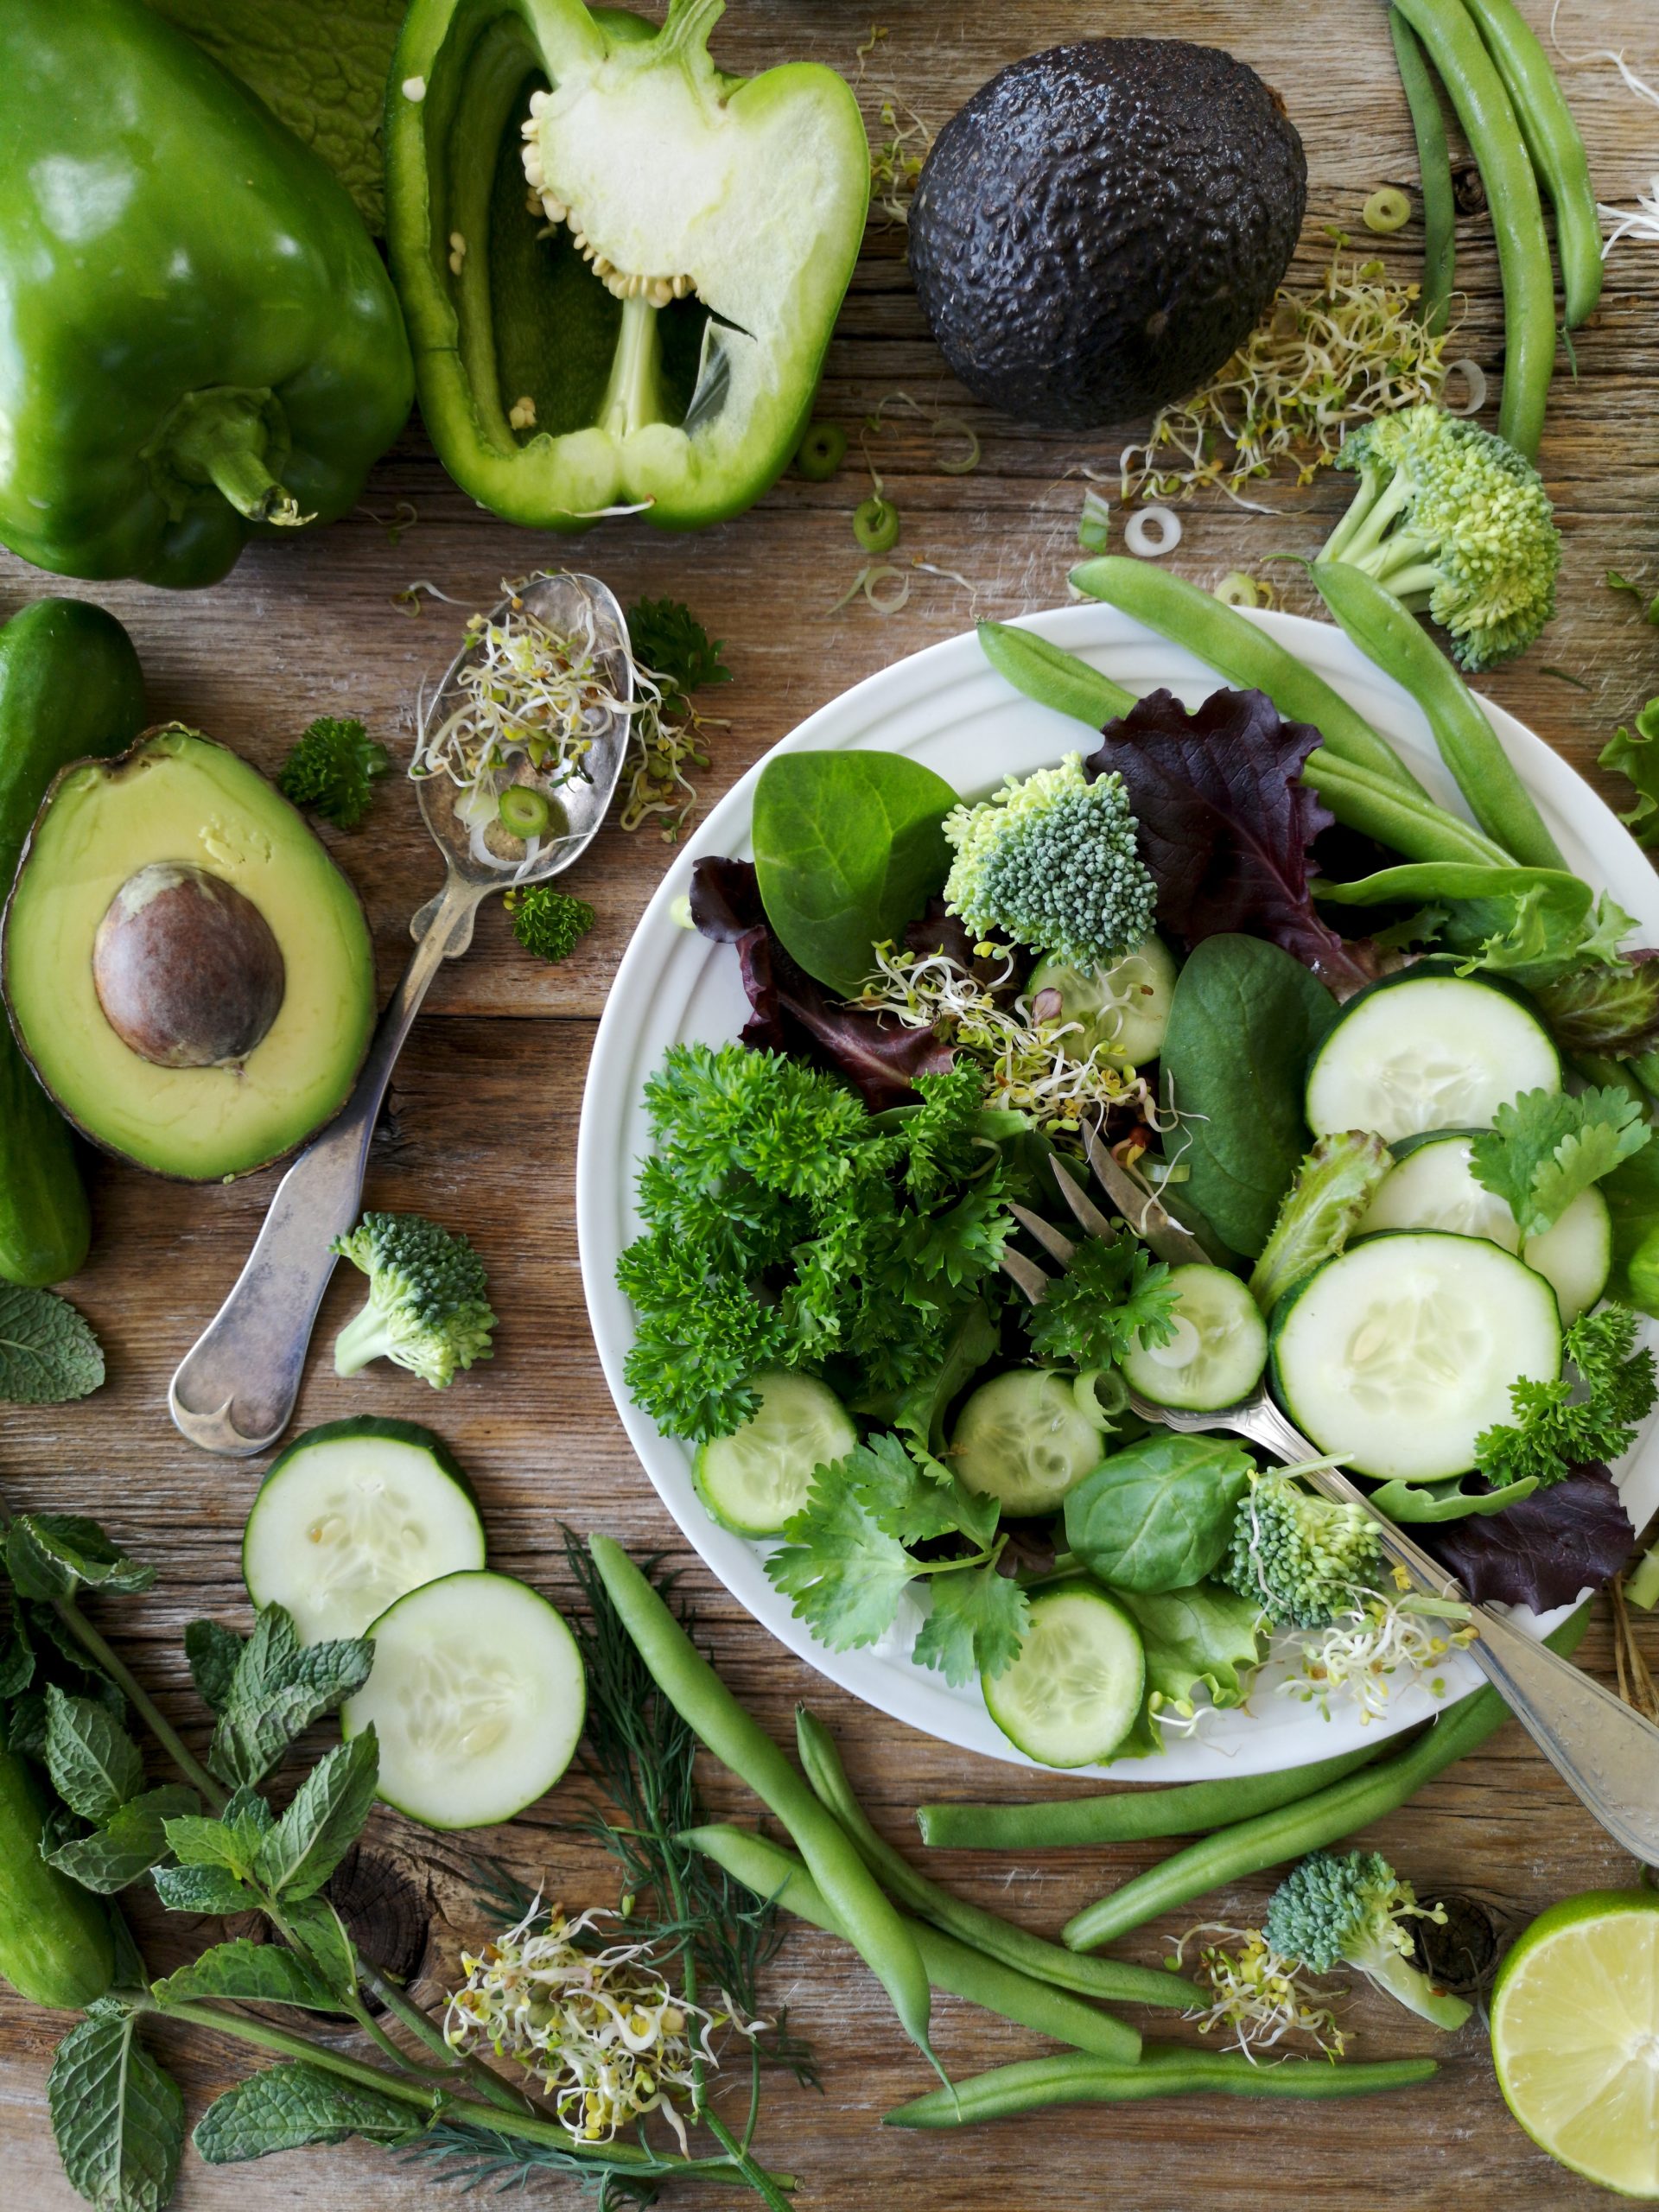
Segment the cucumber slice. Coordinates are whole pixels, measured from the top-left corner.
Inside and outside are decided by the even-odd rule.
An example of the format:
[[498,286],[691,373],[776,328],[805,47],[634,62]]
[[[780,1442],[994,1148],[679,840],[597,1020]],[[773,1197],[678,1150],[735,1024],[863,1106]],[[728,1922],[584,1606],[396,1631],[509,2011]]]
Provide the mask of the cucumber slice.
[[1314,1056],[1306,1088],[1306,1116],[1316,1136],[1352,1128],[1372,1131],[1391,1142],[1427,1130],[1490,1128],[1497,1106],[1533,1088],[1557,1091],[1561,1086],[1560,1057],[1543,1025],[1519,998],[1490,983],[1414,969],[1369,987],[1352,998]]
[[1128,1611],[1096,1584],[1075,1580],[1033,1597],[1027,1635],[1015,1662],[998,1676],[981,1678],[986,1705],[995,1722],[1018,1748],[1046,1766],[1077,1767],[1109,1758],[1136,1722],[1145,1692],[1145,1656],[1140,1632]]
[[578,1745],[585,1713],[585,1683],[580,1650],[563,1618],[548,1601],[519,1580],[498,1573],[477,1571],[450,1574],[404,1595],[370,1626],[375,1656],[369,1681],[341,1709],[343,1733],[348,1741],[372,1723],[379,1743],[378,1797],[429,1828],[456,1831],[505,1822],[543,1796],[563,1777]]
[[279,1602],[290,1613],[302,1643],[360,1636],[397,1598],[435,1579],[485,1564],[485,1535],[470,1485],[441,1439],[421,1424],[360,1416],[308,1430],[283,1450],[264,1476],[245,1527],[241,1567],[255,1607]]
[[1154,1403],[1175,1408],[1211,1411],[1235,1405],[1254,1392],[1268,1362],[1267,1325],[1247,1285],[1232,1273],[1194,1262],[1173,1268],[1168,1281],[1179,1297],[1174,1311],[1175,1336],[1163,1345],[1145,1344],[1138,1337],[1119,1364],[1130,1386]]
[[1605,1200],[1594,1187],[1578,1194],[1549,1230],[1523,1243],[1508,1203],[1478,1182],[1470,1166],[1470,1139],[1452,1132],[1417,1142],[1385,1178],[1356,1232],[1359,1236],[1388,1230],[1436,1230],[1485,1239],[1519,1256],[1555,1289],[1562,1326],[1567,1326],[1601,1296],[1611,1271],[1611,1222]]
[[1274,1391],[1285,1410],[1320,1450],[1341,1458],[1350,1470],[1383,1480],[1436,1481],[1464,1473],[1473,1465],[1476,1439],[1485,1427],[1512,1418],[1510,1386],[1519,1379],[1554,1380],[1561,1370],[1561,1329],[1554,1294],[1548,1282],[1492,1243],[1454,1233],[1397,1231],[1370,1236],[1332,1259],[1281,1300],[1272,1318],[1271,1360]]
[[718,1523],[741,1535],[757,1539],[777,1535],[804,1505],[814,1470],[843,1459],[858,1442],[856,1427],[832,1391],[816,1377],[773,1370],[753,1378],[761,1405],[753,1418],[732,1435],[708,1441],[699,1448],[694,1465],[694,1483],[705,1507]]
[[1107,968],[1089,975],[1053,955],[1045,957],[1033,971],[1026,991],[1029,999],[1047,988],[1059,993],[1062,1019],[1083,1024],[1082,1037],[1069,1040],[1073,1057],[1083,1058],[1103,1046],[1108,1058],[1122,1065],[1135,1065],[1155,1058],[1161,1049],[1177,977],[1175,960],[1160,938],[1150,934],[1139,946]]
[[1107,1414],[1091,1414],[1088,1406],[1099,1402],[1078,1393],[1071,1378],[1049,1370],[1011,1370],[975,1390],[960,1412],[948,1449],[949,1463],[968,1490],[997,1498],[1009,1515],[1037,1515],[1057,1510],[1071,1488],[1101,1462]]

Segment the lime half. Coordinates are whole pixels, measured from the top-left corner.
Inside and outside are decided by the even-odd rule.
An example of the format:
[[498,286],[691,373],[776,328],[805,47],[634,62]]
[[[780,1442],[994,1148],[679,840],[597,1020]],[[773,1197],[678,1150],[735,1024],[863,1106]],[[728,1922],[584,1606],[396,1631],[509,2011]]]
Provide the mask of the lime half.
[[1608,2189],[1637,2198],[1659,2198],[1659,1895],[1642,1891],[1589,1892],[1553,1906],[1530,1924],[1508,1955],[1493,1993],[1491,2030],[1497,2082],[1514,2116],[1541,2147],[1566,2166]]

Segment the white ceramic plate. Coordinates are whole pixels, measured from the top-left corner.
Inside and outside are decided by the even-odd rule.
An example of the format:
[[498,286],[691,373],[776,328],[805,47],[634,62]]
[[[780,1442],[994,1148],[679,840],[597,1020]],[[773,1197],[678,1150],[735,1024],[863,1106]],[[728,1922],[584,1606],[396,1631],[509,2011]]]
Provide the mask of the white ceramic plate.
[[[639,1230],[632,1200],[636,1163],[649,1147],[642,1085],[672,1042],[731,1040],[747,1016],[734,951],[675,925],[670,912],[701,856],[751,854],[750,811],[760,763],[725,798],[677,857],[643,918],[612,986],[588,1073],[580,1130],[577,1176],[580,1253],[588,1312],[610,1389],[640,1461],[681,1529],[729,1591],[785,1644],[855,1695],[912,1726],[968,1750],[1029,1766],[988,1716],[976,1683],[956,1690],[907,1656],[916,1615],[876,1648],[836,1654],[815,1640],[764,1576],[763,1548],[714,1524],[693,1492],[689,1446],[664,1436],[629,1400],[621,1370],[632,1335],[632,1311],[614,1285],[616,1256]],[[1021,696],[990,668],[970,632],[906,658],[832,701],[782,741],[774,752],[868,747],[909,754],[970,798],[1090,744],[1084,726]],[[1209,1715],[1192,1738],[1169,1737],[1164,1757],[1096,1770],[1124,1780],[1173,1780],[1274,1770],[1338,1752],[1411,1726],[1435,1708],[1425,1688],[1397,1694],[1385,1719],[1363,1730],[1357,1711],[1342,1702],[1331,1719],[1274,1691],[1268,1669],[1247,1708]],[[1494,706],[1491,716],[1574,869],[1608,888],[1650,942],[1659,940],[1659,876],[1611,812],[1567,764],[1514,718]],[[1439,800],[1462,811],[1418,708],[1331,625],[1270,613],[1254,617],[1324,677],[1393,741]],[[1137,693],[1166,685],[1194,707],[1220,680],[1195,658],[1109,607],[1086,602],[1028,619],[1025,626],[1083,657]],[[1659,1448],[1650,1423],[1618,1475],[1637,1527],[1659,1506]],[[1471,1662],[1462,1656],[1444,1670],[1448,1696],[1480,1680]]]

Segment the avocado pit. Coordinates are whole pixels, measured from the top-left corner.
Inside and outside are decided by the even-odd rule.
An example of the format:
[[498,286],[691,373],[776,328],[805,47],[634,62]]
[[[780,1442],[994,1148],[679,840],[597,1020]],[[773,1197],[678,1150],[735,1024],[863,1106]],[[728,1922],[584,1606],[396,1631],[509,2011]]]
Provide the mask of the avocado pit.
[[283,1002],[286,968],[277,939],[259,909],[230,882],[192,864],[159,861],[143,867],[120,885],[99,925],[92,947],[93,982],[100,1006],[111,1027],[129,1049],[153,1065],[171,1068],[226,1066],[242,1063],[268,1034]]

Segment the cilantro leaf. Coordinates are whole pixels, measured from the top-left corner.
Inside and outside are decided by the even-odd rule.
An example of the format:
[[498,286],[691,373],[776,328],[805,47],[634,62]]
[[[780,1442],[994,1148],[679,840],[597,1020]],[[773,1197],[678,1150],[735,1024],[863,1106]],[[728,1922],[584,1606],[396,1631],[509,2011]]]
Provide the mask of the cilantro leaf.
[[1619,1085],[1589,1089],[1576,1096],[1535,1089],[1497,1108],[1494,1127],[1473,1138],[1470,1154],[1471,1171],[1478,1182],[1506,1201],[1524,1236],[1537,1236],[1552,1225],[1577,1196],[1648,1143],[1651,1133],[1638,1101]]
[[849,1649],[875,1643],[893,1624],[901,1594],[915,1571],[915,1563],[901,1543],[884,1530],[862,1501],[842,1462],[817,1471],[804,1507],[785,1525],[784,1543],[765,1560],[766,1572],[776,1588],[792,1600],[792,1612],[834,1649]]
[[80,1398],[97,1389],[106,1377],[103,1351],[89,1324],[68,1301],[46,1289],[0,1284],[0,1399],[19,1404],[48,1404]]
[[1029,1601],[1020,1586],[988,1562],[981,1566],[938,1574],[931,1579],[930,1611],[917,1637],[912,1656],[916,1662],[941,1671],[949,1683],[957,1687],[982,1675],[995,1677],[1003,1673],[1017,1657],[1026,1633],[1029,1614]]
[[1628,1308],[1613,1303],[1574,1322],[1563,1338],[1564,1361],[1577,1373],[1577,1387],[1568,1373],[1554,1381],[1519,1380],[1510,1389],[1514,1422],[1492,1426],[1477,1439],[1478,1469],[1494,1486],[1532,1478],[1541,1487],[1557,1483],[1587,1464],[1617,1459],[1630,1447],[1638,1425],[1659,1395],[1652,1351],[1634,1344],[1639,1318]]
[[924,1472],[895,1434],[879,1434],[855,1447],[841,1464],[860,1503],[881,1531],[902,1544],[912,1547],[956,1531],[959,1526],[947,1488]]
[[1138,1336],[1147,1344],[1163,1344],[1173,1335],[1173,1314],[1178,1294],[1168,1287],[1169,1268],[1127,1233],[1111,1241],[1092,1236],[1082,1240],[1065,1274],[1052,1284],[1042,1300],[1027,1316],[1027,1327],[1033,1350],[1043,1359],[1086,1369],[1107,1367],[1120,1359]]

